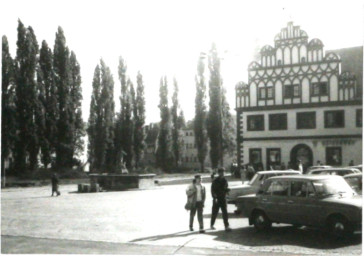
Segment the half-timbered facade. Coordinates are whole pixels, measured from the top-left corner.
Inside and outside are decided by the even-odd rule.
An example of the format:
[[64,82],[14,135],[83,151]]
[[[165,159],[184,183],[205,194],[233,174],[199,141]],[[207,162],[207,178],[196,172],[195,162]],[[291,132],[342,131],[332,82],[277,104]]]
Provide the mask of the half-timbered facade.
[[262,166],[266,169],[290,162],[292,167],[296,167],[298,160],[302,161],[305,167],[318,162],[334,165],[347,165],[352,159],[356,165],[362,162],[362,101],[358,91],[357,78],[349,71],[341,72],[341,57],[332,52],[325,54],[323,43],[318,39],[309,40],[307,33],[291,22],[274,38],[275,46],[264,46],[261,50],[261,58],[260,63],[253,61],[248,68],[248,84],[240,83],[236,86],[236,94],[238,161],[240,165],[250,162],[257,167]]

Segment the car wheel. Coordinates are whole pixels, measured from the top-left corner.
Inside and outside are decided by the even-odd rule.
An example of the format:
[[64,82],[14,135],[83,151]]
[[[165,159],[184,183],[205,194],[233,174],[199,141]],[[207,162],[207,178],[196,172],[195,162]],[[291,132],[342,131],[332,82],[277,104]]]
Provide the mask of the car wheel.
[[254,213],[253,218],[253,223],[255,228],[259,231],[265,230],[271,227],[272,223],[271,222],[265,214],[265,213],[261,211],[258,211]]
[[330,218],[328,222],[328,230],[333,236],[338,237],[342,237],[351,233],[350,230],[347,220],[344,217],[340,216],[337,216]]

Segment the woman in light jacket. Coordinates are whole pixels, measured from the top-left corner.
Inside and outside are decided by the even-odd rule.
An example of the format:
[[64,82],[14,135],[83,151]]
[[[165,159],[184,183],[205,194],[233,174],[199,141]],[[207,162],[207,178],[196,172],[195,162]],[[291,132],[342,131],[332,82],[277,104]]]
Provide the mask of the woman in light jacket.
[[201,183],[201,177],[200,175],[196,175],[194,180],[192,184],[187,187],[186,193],[188,197],[188,201],[191,207],[190,212],[190,218],[189,227],[192,232],[193,230],[193,223],[196,212],[197,211],[199,225],[200,227],[200,233],[204,233],[203,216],[203,212],[204,204],[206,196],[205,188]]

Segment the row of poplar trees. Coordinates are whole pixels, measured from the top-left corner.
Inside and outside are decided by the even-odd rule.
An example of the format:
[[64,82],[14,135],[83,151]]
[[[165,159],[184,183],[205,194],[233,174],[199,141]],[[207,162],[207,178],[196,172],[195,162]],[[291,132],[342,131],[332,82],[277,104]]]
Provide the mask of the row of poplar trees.
[[1,136],[2,144],[2,169],[5,161],[8,157],[14,158],[12,173],[16,175],[36,170],[41,164],[44,168],[55,167],[59,170],[63,168],[70,168],[79,163],[77,157],[83,152],[83,143],[82,138],[85,134],[81,108],[82,95],[81,86],[80,66],[75,55],[67,46],[63,30],[59,26],[56,36],[53,51],[44,40],[40,47],[32,27],[26,27],[19,19],[18,26],[16,57],[12,59],[9,49],[7,37],[2,36],[2,132]]
[[145,139],[144,127],[145,123],[145,103],[143,77],[139,71],[136,79],[136,90],[133,83],[126,73],[128,67],[122,57],[119,58],[118,74],[121,86],[120,107],[120,111],[115,114],[114,91],[114,80],[109,68],[102,59],[95,69],[92,85],[93,89],[90,106],[90,112],[87,131],[88,137],[88,158],[91,172],[118,172],[122,169],[124,164],[128,170],[134,169],[138,169],[145,147],[144,143]]
[[[220,59],[217,52],[216,46],[213,44],[208,56],[209,79],[208,83],[209,87],[207,92],[205,75],[205,54],[200,56],[197,67],[197,73],[195,79],[196,85],[195,108],[195,116],[193,122],[197,155],[201,170],[205,169],[205,161],[207,154],[209,154],[212,168],[215,168],[224,166],[224,155],[233,154],[235,147],[235,137],[233,123],[229,105],[226,99],[226,92],[220,72]],[[174,166],[178,167],[179,160],[181,152],[180,136],[178,132],[183,127],[182,122],[176,121],[184,115],[177,116],[178,98],[178,89],[177,82],[174,80],[174,93],[172,97],[172,105],[171,110],[168,106],[168,91],[167,80],[162,78],[160,84],[160,102],[159,106],[161,119],[159,127],[156,156],[158,166],[165,171],[171,168],[174,159]],[[206,104],[207,93],[209,97],[209,109]]]

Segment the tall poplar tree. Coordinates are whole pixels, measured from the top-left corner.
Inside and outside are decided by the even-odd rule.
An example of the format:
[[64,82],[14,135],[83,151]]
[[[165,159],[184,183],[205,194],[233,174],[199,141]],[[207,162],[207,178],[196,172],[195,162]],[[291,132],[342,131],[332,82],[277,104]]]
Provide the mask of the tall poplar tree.
[[197,74],[195,78],[196,84],[195,110],[194,127],[195,138],[195,142],[197,149],[197,155],[201,170],[202,172],[204,169],[204,164],[207,153],[207,143],[208,137],[207,139],[206,120],[207,116],[206,101],[206,88],[204,74],[205,70],[205,66],[202,58],[200,58],[198,62],[197,69]]
[[156,154],[156,161],[157,166],[161,168],[164,171],[168,171],[170,167],[169,161],[171,157],[170,156],[170,117],[169,109],[168,104],[168,88],[166,76],[165,79],[161,78],[160,85],[159,93],[160,97],[160,103],[159,105],[161,121],[160,122],[160,126],[158,138],[158,142]]
[[101,87],[101,74],[99,65],[97,65],[94,71],[94,75],[92,85],[93,90],[92,92],[90,106],[90,112],[88,122],[87,135],[88,133],[88,161],[90,166],[89,168],[91,172],[97,172],[100,168],[100,159],[99,161],[100,154],[98,145],[100,138],[96,136],[101,136],[97,132],[101,126],[101,108],[99,104],[100,103]]
[[[34,171],[37,167],[39,148],[39,125],[41,122],[41,105],[39,101],[39,90],[36,78],[37,62],[39,47],[33,30],[31,27],[25,28],[20,19],[18,22],[18,33],[16,65],[16,105],[17,121],[18,139],[15,148],[16,168],[18,173],[25,170]],[[27,156],[29,160],[29,165],[27,166],[26,160]]]
[[106,66],[103,60],[100,60],[100,65],[97,65],[94,72],[93,84],[92,85],[93,89],[90,106],[90,112],[87,131],[89,140],[88,145],[88,160],[90,164],[90,170],[94,172],[110,172],[113,168],[113,159],[112,159],[114,147],[114,98],[113,94],[114,88],[114,82],[109,67]]
[[209,86],[209,109],[207,121],[207,129],[210,142],[210,158],[213,168],[217,168],[220,162],[222,165],[222,155],[223,157],[222,148],[222,100],[221,95],[222,81],[220,73],[220,60],[218,56],[217,51],[215,44],[213,44],[211,49],[209,53],[208,59],[210,75]]
[[47,43],[43,40],[42,45],[40,52],[39,63],[38,76],[38,84],[43,92],[40,96],[44,111],[43,115],[44,123],[41,141],[41,161],[46,169],[52,162],[52,156],[55,152],[57,129],[58,110],[57,105],[57,92],[56,87],[54,82],[53,59],[52,52]]
[[180,125],[178,113],[179,106],[178,95],[178,84],[176,78],[174,78],[174,90],[172,98],[171,116],[172,126],[172,149],[174,161],[175,168],[178,168],[180,158],[181,150],[181,140],[179,134],[181,128]]
[[145,137],[146,137],[144,129],[145,121],[145,104],[144,87],[143,78],[140,72],[138,72],[137,77],[137,82],[136,95],[132,98],[136,99],[133,101],[134,129],[134,135],[133,146],[135,157],[135,167],[138,168],[140,160],[142,158],[145,146]]
[[70,96],[72,107],[72,114],[71,112],[72,117],[71,121],[72,125],[72,145],[71,143],[72,151],[72,158],[76,161],[75,157],[79,157],[82,153],[84,148],[84,143],[83,138],[85,134],[85,128],[83,123],[82,114],[82,92],[81,81],[80,66],[77,60],[76,54],[72,50],[69,58],[70,68]]
[[58,27],[55,41],[53,54],[54,54],[53,62],[55,77],[55,82],[57,89],[57,97],[59,117],[57,121],[57,134],[56,157],[56,166],[60,168],[67,167],[71,167],[73,163],[73,154],[74,150],[73,145],[74,140],[73,133],[74,132],[73,125],[73,114],[74,110],[71,95],[71,78],[69,54],[69,50],[66,45],[66,41],[62,27]]
[[120,111],[118,114],[116,126],[115,138],[116,167],[119,171],[122,158],[126,165],[126,167],[130,169],[132,166],[133,155],[132,144],[133,133],[132,112],[132,102],[131,95],[130,91],[131,83],[130,79],[127,79],[126,73],[127,67],[125,61],[120,56],[119,61],[118,72],[121,85],[120,107],[121,107]]
[[9,52],[9,49],[7,37],[4,35],[2,38],[2,96],[1,94],[2,100],[1,108],[2,114],[1,131],[1,162],[2,174],[4,174],[4,165],[5,161],[13,152],[16,136],[15,132],[16,130],[16,122],[15,117],[16,113],[15,104],[15,90],[14,65],[13,60]]

